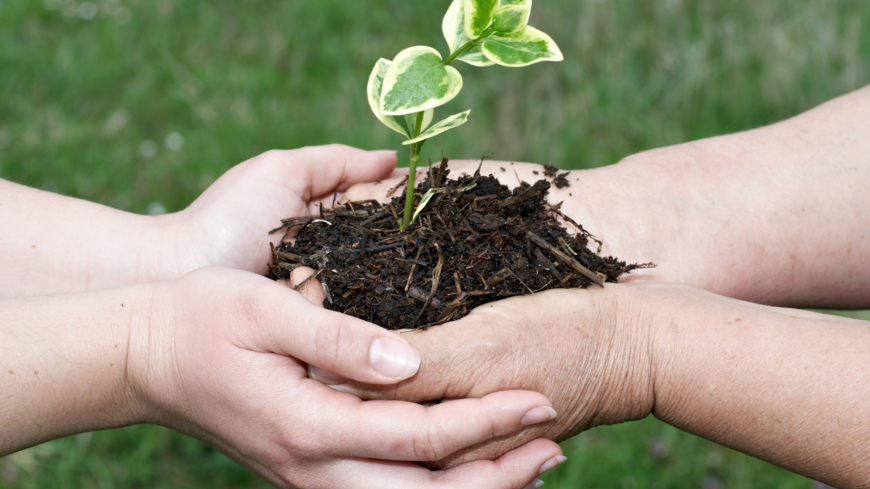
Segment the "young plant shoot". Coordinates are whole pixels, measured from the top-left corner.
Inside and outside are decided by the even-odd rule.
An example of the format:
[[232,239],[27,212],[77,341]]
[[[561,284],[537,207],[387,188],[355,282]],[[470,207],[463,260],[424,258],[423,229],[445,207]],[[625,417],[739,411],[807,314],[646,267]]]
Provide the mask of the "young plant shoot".
[[424,46],[414,46],[401,51],[393,60],[379,59],[369,78],[367,92],[371,109],[380,121],[393,130],[408,138],[402,145],[410,145],[410,170],[403,218],[400,223],[401,230],[406,229],[411,223],[417,164],[422,145],[426,140],[465,123],[471,110],[453,115],[431,126],[435,109],[451,100],[461,91],[463,83],[460,73],[450,65],[456,59],[475,66],[490,66],[495,64],[513,67],[524,66],[542,61],[560,61],[564,58],[555,43],[549,36],[527,24],[533,0],[453,0],[442,22],[442,30],[451,53],[445,60],[437,50]]

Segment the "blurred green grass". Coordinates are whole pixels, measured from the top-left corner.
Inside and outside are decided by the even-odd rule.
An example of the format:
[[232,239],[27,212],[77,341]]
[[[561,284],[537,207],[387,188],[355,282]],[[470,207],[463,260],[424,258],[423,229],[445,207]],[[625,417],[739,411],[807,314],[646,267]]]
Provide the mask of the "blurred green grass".
[[[439,22],[449,0],[186,1],[152,0],[81,2],[70,0],[0,0],[0,177],[136,212],[182,209],[230,166],[268,149],[340,142],[368,149],[399,147],[400,137],[375,122],[364,97],[364,84],[375,61],[416,43],[445,50]],[[459,67],[465,79],[465,90],[441,115],[473,108],[469,124],[426,145],[423,156],[478,157],[493,151],[498,159],[551,163],[564,168],[596,168],[642,150],[755,127],[786,118],[870,82],[870,4],[864,0],[768,0],[760,3],[704,0],[553,0],[536,4],[531,23],[552,35],[565,53],[566,62],[521,69]],[[195,488],[263,487],[267,486],[212,449],[187,437],[151,425],[64,438],[0,459],[0,487]],[[545,477],[548,487],[631,488],[812,488],[813,482],[649,419],[619,426],[596,428],[563,444],[571,461]]]

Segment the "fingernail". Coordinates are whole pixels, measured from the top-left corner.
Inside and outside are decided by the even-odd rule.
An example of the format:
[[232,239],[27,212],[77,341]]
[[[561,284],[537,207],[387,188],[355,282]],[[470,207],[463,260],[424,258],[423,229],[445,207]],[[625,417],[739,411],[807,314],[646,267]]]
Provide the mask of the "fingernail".
[[395,156],[397,155],[397,151],[393,150],[374,150],[376,151],[371,151],[371,153],[381,156]]
[[540,475],[548,471],[553,469],[566,461],[568,458],[562,455],[558,455],[548,460],[543,464],[539,470],[538,475]]
[[308,365],[308,375],[310,379],[316,380],[326,385],[337,385],[347,383],[349,379],[339,375],[323,370],[312,365]]
[[544,485],[543,481],[537,478],[536,477],[533,481],[523,488],[524,489],[535,489],[539,488]]
[[523,426],[527,426],[540,423],[554,419],[557,415],[557,413],[553,408],[545,406],[537,407],[527,412],[523,417],[521,421]]
[[375,371],[382,376],[394,379],[406,379],[416,374],[419,368],[421,357],[420,353],[408,344],[400,340],[389,337],[379,337],[372,342],[369,353],[370,364]]

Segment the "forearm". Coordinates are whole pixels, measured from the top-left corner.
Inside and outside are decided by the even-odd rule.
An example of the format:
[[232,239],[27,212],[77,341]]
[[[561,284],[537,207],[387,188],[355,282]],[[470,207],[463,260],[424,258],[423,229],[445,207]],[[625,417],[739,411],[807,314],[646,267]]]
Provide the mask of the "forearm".
[[175,234],[168,231],[175,216],[152,217],[136,215],[93,203],[30,188],[0,180],[0,225],[4,230],[0,237],[0,298],[21,297],[92,290],[169,278],[180,275],[185,269],[172,252],[179,246],[173,241]]
[[864,322],[799,311],[770,308],[719,297],[697,291],[679,295],[673,294],[663,303],[671,312],[668,320],[661,322],[654,335],[655,415],[672,425],[781,466],[839,487],[867,487],[870,481],[870,364],[867,360],[870,349],[870,325]]
[[565,209],[604,242],[604,252],[631,261],[657,263],[656,269],[636,273],[646,279],[684,283],[742,300],[787,306],[861,308],[870,306],[870,231],[870,86],[786,121],[754,130],[636,154],[616,165],[582,173],[570,188],[560,190],[559,199],[566,199]]
[[127,352],[130,325],[140,299],[147,287],[116,289],[94,293],[22,299],[0,300],[0,344],[3,350],[0,365],[0,456],[49,440],[75,433],[121,426],[135,422],[137,414],[136,401],[127,384]]

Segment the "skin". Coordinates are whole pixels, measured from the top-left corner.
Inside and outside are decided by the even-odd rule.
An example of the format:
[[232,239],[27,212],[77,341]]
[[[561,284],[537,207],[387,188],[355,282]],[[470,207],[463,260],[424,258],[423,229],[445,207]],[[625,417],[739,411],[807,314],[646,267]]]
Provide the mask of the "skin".
[[[870,482],[870,425],[866,424],[870,376],[867,323],[765,306],[861,308],[870,308],[870,231],[870,117],[870,86],[785,121],[754,130],[641,153],[606,168],[569,172],[570,188],[551,190],[550,202],[564,202],[562,210],[604,242],[603,253],[632,262],[655,262],[657,268],[635,272],[620,284],[580,291],[556,291],[485,305],[460,322],[403,335],[425,353],[419,375],[394,387],[376,388],[350,382],[333,387],[369,398],[421,399],[474,397],[503,388],[528,388],[549,395],[560,414],[559,420],[501,440],[487,442],[440,462],[441,466],[494,455],[531,435],[562,440],[592,426],[638,419],[653,414],[675,426],[838,487],[866,487]],[[489,161],[482,167],[510,185],[539,179],[537,165]],[[383,198],[372,186],[358,185],[345,194],[348,199]],[[473,172],[477,162],[451,162],[453,173]],[[684,286],[657,285],[650,282],[679,282]]]
[[364,402],[354,395],[337,392],[307,378],[307,367],[316,367],[369,384],[392,384],[415,374],[421,354],[400,336],[363,321],[316,307],[308,299],[321,290],[313,281],[299,293],[252,272],[263,273],[270,256],[269,243],[283,238],[264,234],[284,217],[308,214],[353,184],[389,176],[395,165],[395,153],[369,153],[340,146],[269,152],[230,169],[184,212],[158,217],[138,216],[91,203],[0,181],[0,222],[17,232],[0,235],[0,344],[4,345],[0,366],[0,456],[72,433],[143,423],[161,424],[203,440],[279,487],[321,488],[362,487],[487,487],[513,489],[533,482],[537,474],[562,456],[559,446],[547,439],[534,440],[492,461],[473,462],[447,471],[431,471],[412,462],[438,460],[464,448],[552,419],[551,402],[541,394],[517,389],[432,408],[400,401]]
[[195,269],[207,266],[221,266],[265,275],[270,258],[269,242],[277,244],[283,235],[267,235],[264,231],[277,227],[283,218],[314,214],[320,204],[328,206],[353,184],[374,181],[390,176],[396,164],[395,151],[369,152],[339,145],[332,145],[287,151],[269,151],[233,167],[216,181],[185,210],[161,216],[141,216],[101,205],[0,180],[0,222],[16,233],[0,233],[0,270],[0,298],[18,297],[87,291],[177,278]]
[[610,284],[604,289],[558,290],[483,305],[464,319],[425,331],[407,332],[402,336],[426,354],[418,375],[397,385],[372,387],[355,381],[333,386],[336,390],[354,393],[368,399],[396,399],[417,400],[474,398],[503,389],[528,389],[546,394],[560,415],[556,420],[463,450],[435,464],[441,467],[492,457],[527,440],[542,437],[561,441],[591,427],[640,419],[651,414],[679,428],[836,487],[860,488],[870,484],[870,405],[870,369],[866,360],[870,345],[870,329],[867,322],[753,304],[723,297],[680,284]]
[[[622,281],[650,281],[683,283],[729,297],[783,307],[870,308],[870,274],[861,273],[870,255],[870,195],[870,116],[870,86],[826,103],[792,119],[758,129],[644,152],[607,167],[569,172],[570,188],[551,188],[549,202],[564,202],[562,210],[604,243],[602,253],[635,263],[654,262],[657,268],[637,271]],[[533,182],[544,177],[540,167],[532,164],[486,161],[481,173],[494,175],[507,185],[516,186],[519,180]],[[380,186],[358,185],[346,192],[347,200],[383,199],[383,189],[398,184],[399,177],[386,180]],[[452,175],[475,172],[478,161],[450,161]],[[419,180],[425,179],[426,168],[418,170]]]

